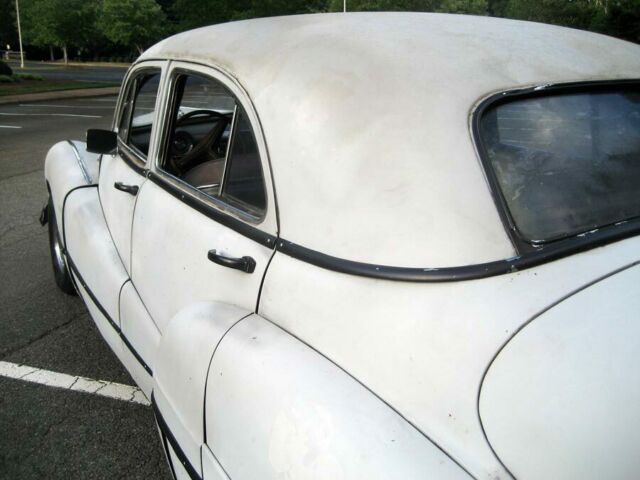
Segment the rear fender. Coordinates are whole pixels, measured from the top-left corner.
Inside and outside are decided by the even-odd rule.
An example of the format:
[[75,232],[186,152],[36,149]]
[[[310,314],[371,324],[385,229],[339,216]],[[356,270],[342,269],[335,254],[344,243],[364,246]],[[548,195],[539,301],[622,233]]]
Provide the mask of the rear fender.
[[203,414],[207,374],[212,357],[219,342],[234,324],[252,312],[225,303],[207,302],[194,304],[182,310],[171,319],[163,332],[155,358],[153,396],[159,422],[168,432],[171,441],[176,441],[181,452],[193,469],[201,476],[200,448],[204,442]]
[[224,337],[216,351],[209,370],[206,398],[206,442],[213,455],[230,478],[246,478],[266,480],[291,479],[387,479],[420,480],[430,478],[455,480],[468,479],[469,475],[433,443],[374,394],[343,370],[310,347],[264,318],[254,314],[242,320]]

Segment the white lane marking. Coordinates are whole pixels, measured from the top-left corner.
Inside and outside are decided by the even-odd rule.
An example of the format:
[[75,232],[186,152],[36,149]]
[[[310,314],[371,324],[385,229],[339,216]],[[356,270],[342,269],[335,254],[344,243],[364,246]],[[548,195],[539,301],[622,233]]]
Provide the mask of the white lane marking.
[[0,361],[0,376],[39,384],[64,389],[98,395],[114,399],[136,403],[149,406],[150,403],[141,390],[137,387],[111,382],[70,375],[4,361]]
[[8,113],[0,112],[0,115],[5,116],[49,116],[72,117],[95,118],[102,118],[102,116],[91,115],[71,114],[44,113]]
[[99,106],[75,105],[57,105],[35,104],[19,104],[20,107],[33,107],[38,108],[42,107],[51,108],[70,108],[97,109],[101,108],[104,109],[111,109],[114,107],[101,105]]
[[20,129],[23,127],[19,126],[14,126],[4,125],[0,125],[0,128],[16,129]]
[[96,98],[76,99],[76,101],[87,102],[106,102],[115,103],[117,99],[118,98],[113,98],[108,98],[100,99]]

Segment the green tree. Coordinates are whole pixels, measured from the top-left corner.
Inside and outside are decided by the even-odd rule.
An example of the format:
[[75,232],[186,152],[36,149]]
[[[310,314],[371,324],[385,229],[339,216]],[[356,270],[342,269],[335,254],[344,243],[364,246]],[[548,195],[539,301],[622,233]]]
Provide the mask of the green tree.
[[21,12],[24,43],[32,45],[46,47],[57,46],[63,49],[64,62],[68,64],[68,48],[72,46],[84,47],[95,34],[96,3],[83,0],[22,0],[21,5]]
[[140,55],[146,46],[160,39],[168,29],[166,16],[156,1],[152,0],[103,0],[98,26],[107,38],[114,43],[128,47],[134,47]]
[[[485,15],[488,13],[488,9],[487,0],[348,0],[347,5],[347,11],[405,11],[428,12],[467,13]],[[332,11],[342,11],[343,7],[343,0],[330,0],[328,8]]]
[[437,12],[448,13],[483,15],[488,15],[488,4],[487,0],[443,0],[436,9]]
[[[347,11],[415,11],[419,12],[434,11],[441,2],[440,0],[347,0]],[[343,11],[343,0],[330,0],[329,7],[330,11]]]
[[506,10],[506,17],[566,26],[585,29],[589,27],[600,6],[597,4],[602,3],[591,0],[574,0],[570,1],[560,0],[509,0]]
[[505,17],[506,13],[509,1],[510,0],[488,0],[488,14],[492,16],[499,17]]
[[327,0],[203,0],[196,2],[192,0],[176,0],[172,9],[177,21],[179,30],[187,30],[193,28],[235,20],[283,15],[323,12],[327,10]]
[[249,18],[264,17],[310,13],[314,13],[326,11],[326,0],[251,0],[248,10],[242,12],[237,10],[233,18]]
[[251,0],[202,0],[198,1],[188,0],[176,0],[172,9],[177,20],[177,26],[178,30],[182,31],[213,24],[221,23],[232,20],[240,12],[248,11],[251,6]]
[[15,13],[15,0],[0,0],[0,12],[3,12],[0,16],[0,50],[5,49],[7,44],[11,46],[12,49],[17,49],[18,40]]
[[597,11],[590,25],[590,29],[625,39],[633,42],[640,43],[640,0],[620,0],[616,1],[604,0],[593,0],[599,3]]

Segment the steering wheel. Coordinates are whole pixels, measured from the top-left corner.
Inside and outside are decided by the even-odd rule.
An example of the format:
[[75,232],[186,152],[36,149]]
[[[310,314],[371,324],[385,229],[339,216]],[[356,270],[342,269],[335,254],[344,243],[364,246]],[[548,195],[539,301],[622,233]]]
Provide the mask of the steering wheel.
[[171,147],[170,163],[174,170],[179,174],[184,172],[212,147],[226,126],[228,120],[228,116],[219,112],[211,110],[197,109],[186,113],[178,118],[175,125],[176,130],[195,117],[203,117],[204,120],[209,119],[222,119],[223,121],[217,122],[205,136],[197,143],[195,141],[192,135],[185,131],[175,131]]
[[186,113],[178,117],[176,123],[176,127],[181,125],[184,122],[194,117],[199,116],[211,117],[220,118],[225,116],[225,115],[214,110],[198,109],[197,110],[193,110]]

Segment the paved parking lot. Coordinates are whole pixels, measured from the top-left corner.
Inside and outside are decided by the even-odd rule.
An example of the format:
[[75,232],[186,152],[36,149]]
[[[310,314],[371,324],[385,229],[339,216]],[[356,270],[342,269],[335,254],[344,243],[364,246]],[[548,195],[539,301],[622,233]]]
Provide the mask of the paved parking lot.
[[[47,230],[39,225],[38,216],[47,196],[43,178],[43,161],[48,148],[57,141],[68,139],[82,139],[87,128],[109,128],[116,97],[98,97],[0,106],[0,479],[118,478],[162,479],[169,478],[151,410],[130,386],[135,384],[103,341],[79,298],[61,293],[55,286],[49,258]],[[109,382],[115,382],[128,387],[112,386]],[[93,395],[76,390],[97,391]]]

